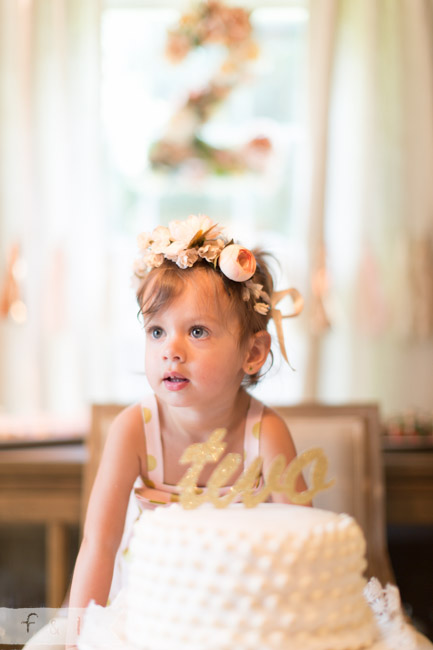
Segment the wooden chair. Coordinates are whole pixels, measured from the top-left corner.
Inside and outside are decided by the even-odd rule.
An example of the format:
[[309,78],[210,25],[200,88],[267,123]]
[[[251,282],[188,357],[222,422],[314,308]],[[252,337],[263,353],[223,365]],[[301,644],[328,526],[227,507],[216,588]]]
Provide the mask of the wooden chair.
[[83,481],[81,518],[81,533],[83,528],[90,493],[94,482],[104,446],[110,425],[114,419],[126,405],[113,403],[99,404],[92,404],[91,415],[91,422],[90,433],[87,439],[88,459],[84,472]]
[[351,404],[335,406],[312,403],[288,407],[284,406],[276,408],[287,424],[292,434],[298,454],[311,447],[322,447],[329,461],[328,476],[336,479],[334,486],[316,496],[313,503],[316,507],[352,515],[360,525],[367,541],[367,577],[376,576],[384,585],[388,582],[395,583],[387,548],[386,535],[384,482],[381,443],[381,426],[378,406],[374,404]]
[[[367,577],[376,576],[382,583],[395,582],[388,555],[385,529],[384,484],[380,437],[381,433],[379,411],[376,404],[362,404],[331,406],[314,403],[291,406],[283,406],[275,408],[285,420],[292,433],[298,453],[312,447],[322,447],[329,460],[328,477],[337,479],[334,486],[316,496],[313,503],[316,507],[352,515],[363,529],[367,542]],[[125,406],[118,404],[94,404],[92,408],[91,431],[88,440],[89,458],[84,475],[82,521],[84,522],[85,511],[110,424],[114,418]]]

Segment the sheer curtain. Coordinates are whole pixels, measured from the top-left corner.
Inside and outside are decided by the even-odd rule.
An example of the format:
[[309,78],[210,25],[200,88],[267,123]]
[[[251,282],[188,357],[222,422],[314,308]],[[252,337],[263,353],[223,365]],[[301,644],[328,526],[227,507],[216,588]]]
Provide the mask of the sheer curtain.
[[[311,264],[313,281],[322,278],[318,295],[312,292],[312,303],[320,303],[323,313],[313,313],[307,395],[333,401],[370,399],[379,400],[386,414],[411,408],[431,411],[433,388],[431,373],[433,366],[433,161],[433,4],[431,0],[376,1],[338,0],[326,2],[311,0],[312,50],[313,109],[312,142],[313,163],[311,217]],[[317,253],[323,243],[322,256]]]
[[[101,308],[102,264],[100,243],[105,237],[100,205],[98,88],[99,84],[99,4],[97,0],[2,0],[0,7],[0,290],[3,317],[0,321],[0,408],[15,412],[32,412],[43,409],[63,412],[81,407],[92,375],[89,334],[102,326],[104,314]],[[11,286],[15,287],[15,307],[17,298],[22,308],[15,312],[7,298]]]
[[[0,409],[15,412],[55,411],[65,413],[80,409],[93,400],[131,401],[143,391],[142,333],[135,317],[137,309],[132,296],[124,292],[130,281],[131,261],[135,253],[135,239],[126,228],[116,228],[108,203],[112,200],[108,175],[103,180],[104,166],[100,159],[100,118],[99,92],[103,71],[99,67],[102,0],[1,0],[0,5],[0,242]],[[305,277],[304,257],[298,246],[288,253],[280,235],[269,232],[270,243],[283,249],[282,261],[292,273]],[[299,375],[288,370],[275,381],[281,393],[295,399],[293,385]],[[251,202],[247,192],[238,193],[235,188],[230,194],[239,211],[248,214]],[[298,359],[306,353],[302,332],[295,350],[289,345],[289,356],[295,368],[303,365]],[[291,182],[282,188],[297,201]],[[275,397],[274,383],[266,382],[269,396]],[[158,217],[147,204],[145,218]],[[244,235],[250,224],[247,219],[239,225]],[[143,203],[152,201],[143,189]],[[183,0],[172,4],[186,7],[189,3]],[[242,205],[242,196],[247,197],[247,206]],[[300,378],[295,388],[303,389]],[[290,325],[290,332],[302,325]],[[120,210],[119,221],[126,218]]]
[[[312,280],[308,314],[311,321],[304,397],[334,401],[378,399],[386,413],[405,407],[431,408],[433,353],[433,182],[433,39],[432,0],[311,0],[311,125],[312,177],[308,247]],[[104,216],[100,155],[99,64],[100,0],[1,0],[0,15],[0,408],[18,412],[45,409],[64,412],[78,409],[91,399],[125,398],[111,370],[126,353],[122,346],[108,354],[113,332],[123,317],[112,298],[116,283],[129,281],[113,269],[109,225]],[[15,302],[22,306],[19,311],[9,309]]]

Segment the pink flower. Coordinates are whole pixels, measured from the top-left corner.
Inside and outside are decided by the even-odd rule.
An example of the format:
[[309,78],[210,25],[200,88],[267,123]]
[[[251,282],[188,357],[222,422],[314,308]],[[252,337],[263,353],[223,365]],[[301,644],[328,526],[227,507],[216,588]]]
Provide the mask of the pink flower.
[[256,261],[252,252],[236,244],[230,244],[223,249],[219,257],[218,263],[222,272],[230,279],[237,282],[243,282],[249,279],[254,275],[256,268]]
[[191,48],[191,44],[190,40],[186,34],[173,31],[169,33],[167,42],[166,47],[166,55],[172,62],[177,63],[184,59],[190,50]]

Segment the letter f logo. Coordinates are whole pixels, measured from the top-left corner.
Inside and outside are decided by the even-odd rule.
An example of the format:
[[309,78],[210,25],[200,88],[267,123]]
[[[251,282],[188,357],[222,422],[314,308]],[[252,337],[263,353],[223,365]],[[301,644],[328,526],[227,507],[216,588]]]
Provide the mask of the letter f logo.
[[35,624],[35,621],[30,619],[33,616],[38,617],[38,614],[35,612],[31,612],[33,613],[29,613],[26,620],[22,621],[21,623],[26,625],[27,627],[27,633],[29,633],[31,624]]

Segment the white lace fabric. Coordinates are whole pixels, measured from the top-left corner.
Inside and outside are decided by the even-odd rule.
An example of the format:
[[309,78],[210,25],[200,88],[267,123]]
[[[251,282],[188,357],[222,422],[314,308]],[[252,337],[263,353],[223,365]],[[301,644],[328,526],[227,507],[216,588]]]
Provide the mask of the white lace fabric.
[[426,638],[416,632],[407,620],[402,609],[400,595],[398,588],[394,585],[388,584],[383,588],[378,578],[371,578],[364,590],[364,595],[373,612],[380,632],[380,639],[371,650],[427,650],[433,646]]

